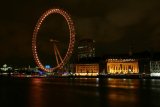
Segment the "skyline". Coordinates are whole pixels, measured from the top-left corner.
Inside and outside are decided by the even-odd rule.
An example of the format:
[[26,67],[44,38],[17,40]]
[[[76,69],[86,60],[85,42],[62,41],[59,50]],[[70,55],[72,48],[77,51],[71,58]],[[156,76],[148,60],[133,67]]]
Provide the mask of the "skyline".
[[[0,34],[1,38],[0,41],[1,55],[0,60],[1,58],[0,64],[17,64],[21,65],[26,64],[34,64],[31,46],[31,41],[34,28],[40,16],[47,10],[55,7],[59,7],[65,10],[70,13],[71,17],[74,22],[76,31],[76,40],[84,38],[90,38],[96,40],[96,52],[98,56],[103,55],[107,53],[128,53],[129,49],[129,45],[133,45],[133,52],[139,52],[148,50],[155,51],[160,51],[160,47],[159,43],[160,39],[160,22],[159,7],[160,1],[156,0],[152,1],[148,0],[141,1],[135,0],[126,1],[128,0],[119,1],[117,0],[111,1],[107,0],[99,0],[91,1],[93,0],[81,1],[67,1],[63,0],[59,1],[58,0],[52,1],[48,0],[22,1],[18,0],[12,1],[5,1],[3,0],[0,7],[2,11],[1,17]],[[51,20],[51,22],[59,27],[63,26],[65,22],[61,22],[61,20],[54,18],[57,20]],[[50,32],[56,34],[58,33],[59,31],[61,35],[66,35],[66,32],[62,33],[61,31],[65,29],[65,26],[63,29],[59,29],[55,32]],[[46,37],[49,36],[43,28],[42,30],[42,34],[46,34]],[[49,29],[53,27],[50,23],[50,25],[46,25]]]

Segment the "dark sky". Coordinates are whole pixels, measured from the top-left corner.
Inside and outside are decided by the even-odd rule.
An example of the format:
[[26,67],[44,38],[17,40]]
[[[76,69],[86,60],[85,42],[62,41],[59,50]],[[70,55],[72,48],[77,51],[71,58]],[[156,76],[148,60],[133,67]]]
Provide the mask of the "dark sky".
[[[160,37],[160,0],[1,0],[0,7],[0,50],[0,65],[5,63],[11,65],[27,65],[34,64],[33,59],[31,48],[31,40],[33,31],[39,17],[47,10],[51,8],[58,7],[62,8],[71,14],[73,20],[75,24],[76,30],[76,40],[84,38],[93,38],[96,42],[96,52],[98,56],[102,55],[106,53],[127,53],[131,43],[134,52],[139,52],[147,50],[156,51],[160,51],[160,43],[159,45]],[[61,22],[55,22],[55,25],[59,23]],[[57,34],[54,31],[50,33]],[[48,26],[53,27],[49,23]],[[65,30],[64,35],[67,35]],[[64,24],[60,24],[59,28],[60,26]]]

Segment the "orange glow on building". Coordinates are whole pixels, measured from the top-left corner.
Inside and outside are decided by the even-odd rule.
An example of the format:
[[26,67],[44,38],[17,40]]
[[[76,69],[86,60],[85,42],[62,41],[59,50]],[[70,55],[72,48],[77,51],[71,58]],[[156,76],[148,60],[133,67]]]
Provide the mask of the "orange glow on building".
[[106,62],[107,66],[107,73],[110,74],[135,74],[139,73],[139,71],[138,60],[134,59],[108,59],[106,60],[107,64]]
[[78,77],[78,75],[81,76],[97,76],[99,73],[99,64],[76,64],[76,73],[75,73]]

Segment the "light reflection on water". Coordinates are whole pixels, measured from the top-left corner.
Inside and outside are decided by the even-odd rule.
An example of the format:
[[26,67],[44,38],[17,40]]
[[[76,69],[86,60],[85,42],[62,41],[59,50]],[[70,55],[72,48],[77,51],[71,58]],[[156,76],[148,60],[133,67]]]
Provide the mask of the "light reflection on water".
[[29,89],[29,93],[30,91],[29,96],[30,96],[29,98],[30,102],[29,100],[29,106],[32,107],[43,107],[43,97],[42,96],[43,92],[42,83],[43,85],[42,81],[44,81],[40,78],[33,78],[35,79],[31,79],[31,87]]
[[132,89],[137,88],[139,87],[139,80],[134,79],[136,80],[133,81],[132,79],[109,79],[108,82],[107,86],[109,87],[116,88],[130,89],[134,88]]
[[[114,79],[108,78],[110,79],[94,78],[77,78],[73,79],[65,78],[54,78],[56,79],[50,78],[11,78],[9,79],[0,79],[0,86],[1,84],[0,93],[0,102],[2,106],[3,107],[8,107],[12,106],[21,107],[49,107],[56,106],[60,107],[64,106],[71,107],[107,107],[151,107],[160,107],[160,101],[159,103],[160,95],[160,80],[158,79],[150,79],[152,80],[144,79]],[[10,102],[12,103],[7,103]]]

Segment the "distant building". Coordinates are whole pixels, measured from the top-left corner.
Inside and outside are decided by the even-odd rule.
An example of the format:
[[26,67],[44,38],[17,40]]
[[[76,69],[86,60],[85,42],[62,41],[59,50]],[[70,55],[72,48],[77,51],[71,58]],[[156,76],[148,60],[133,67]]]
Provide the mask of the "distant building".
[[8,67],[7,64],[4,64],[2,68],[0,68],[0,70],[5,71],[13,70],[12,69],[12,67]]
[[160,76],[160,61],[150,61],[150,75],[153,76]]
[[95,41],[91,39],[83,39],[79,41],[78,44],[77,55],[78,53],[78,59],[85,58],[90,58],[95,57]]
[[76,73],[74,73],[78,76],[97,76],[99,73],[99,64],[95,63],[91,64],[78,64],[74,65],[76,66]]
[[106,61],[107,73],[110,74],[135,74],[139,73],[139,69],[138,60],[134,59],[107,59]]
[[101,58],[97,57],[93,57],[95,58],[83,58],[79,60],[75,63],[73,68],[75,69],[73,70],[75,75],[80,76],[95,76],[99,75],[102,68],[101,65],[102,65],[101,62]]

